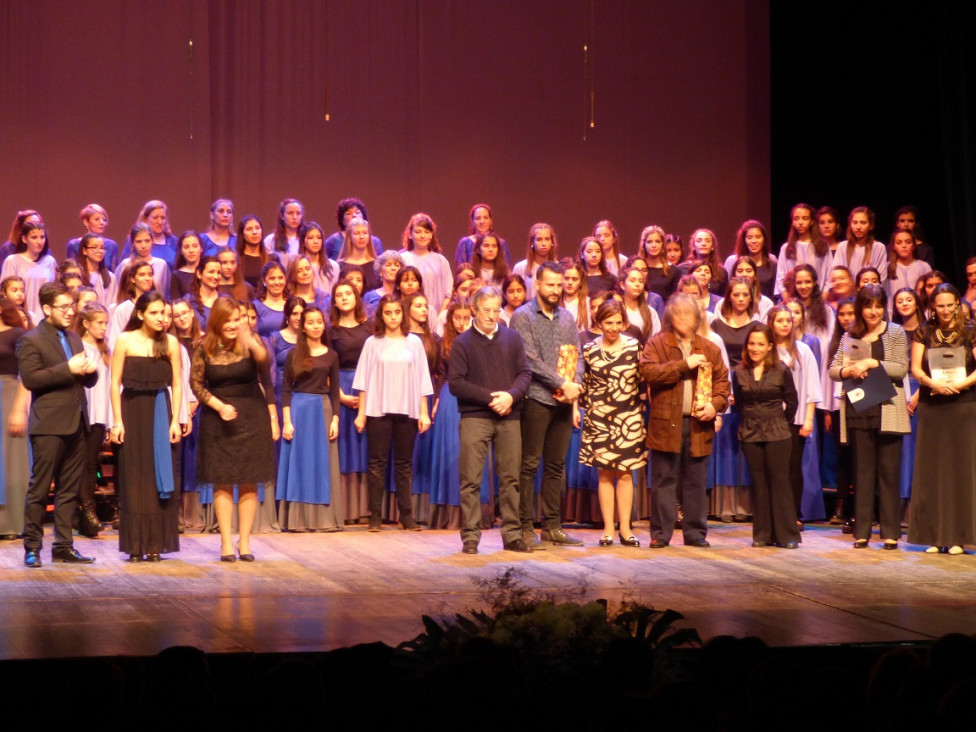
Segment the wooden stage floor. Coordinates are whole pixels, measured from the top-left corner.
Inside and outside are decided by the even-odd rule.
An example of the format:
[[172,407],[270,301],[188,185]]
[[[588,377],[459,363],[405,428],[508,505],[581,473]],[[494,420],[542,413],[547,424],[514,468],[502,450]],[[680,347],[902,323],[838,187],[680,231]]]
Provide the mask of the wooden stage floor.
[[497,530],[484,533],[478,556],[462,555],[456,531],[405,532],[388,526],[379,536],[357,526],[336,534],[268,534],[256,536],[251,547],[259,560],[252,564],[218,562],[219,538],[211,535],[183,535],[181,552],[156,565],[124,563],[112,531],[95,540],[77,539],[75,547],[98,558],[88,567],[50,564],[50,527],[40,569],[25,569],[20,542],[0,543],[0,659],[152,654],[174,644],[192,645],[213,653],[318,651],[378,640],[394,645],[421,632],[420,614],[443,615],[479,606],[477,580],[496,576],[509,567],[520,568],[529,586],[557,593],[584,587],[588,597],[629,598],[683,613],[705,640],[719,634],[756,635],[773,645],[797,645],[930,640],[951,631],[976,632],[976,556],[927,555],[918,546],[883,552],[878,541],[866,550],[855,550],[837,527],[809,526],[799,550],[752,549],[749,525],[710,524],[711,549],[687,548],[678,543],[664,550],[647,550],[647,523],[635,526],[642,548],[598,548],[599,530],[573,529],[587,544],[583,547],[555,547],[528,555],[503,552]]

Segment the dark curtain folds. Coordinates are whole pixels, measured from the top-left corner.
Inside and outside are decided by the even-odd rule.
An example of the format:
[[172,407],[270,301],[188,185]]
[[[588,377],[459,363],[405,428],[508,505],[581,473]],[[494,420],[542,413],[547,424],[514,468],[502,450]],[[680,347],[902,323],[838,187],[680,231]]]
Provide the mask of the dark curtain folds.
[[970,5],[949,0],[920,3],[909,0],[875,0],[853,3],[842,0],[823,0],[815,9],[795,3],[771,3],[772,175],[773,238],[782,242],[788,232],[790,207],[800,201],[836,207],[845,218],[852,207],[866,204],[877,213],[876,238],[887,243],[894,227],[894,211],[907,204],[917,206],[926,242],[934,246],[936,265],[964,287],[963,264],[976,246],[976,192],[974,188],[973,109],[976,56],[971,40],[976,32]]
[[[387,244],[396,243],[410,214],[421,209],[435,217],[448,255],[467,230],[467,209],[478,200],[493,204],[497,228],[521,259],[529,225],[542,219],[556,226],[563,254],[570,254],[601,217],[615,221],[626,251],[634,251],[642,227],[655,222],[685,237],[699,225],[714,229],[725,252],[744,217],[768,218],[768,0],[663,2],[639,0],[452,0],[327,0],[160,0],[148,4],[121,0],[40,0],[0,3],[0,226],[6,227],[18,208],[34,207],[43,213],[57,257],[68,239],[83,232],[76,212],[90,200],[104,204],[110,213],[109,236],[122,240],[143,202],[154,197],[168,202],[173,231],[206,227],[210,202],[218,196],[234,199],[238,217],[255,212],[270,229],[282,197],[302,199],[309,216],[332,231],[337,199],[354,194],[366,199],[375,231]],[[595,127],[584,128],[592,90]]]
[[944,185],[948,217],[947,226],[956,272],[964,272],[964,262],[976,252],[976,150],[976,52],[972,40],[976,31],[976,23],[973,19],[972,8],[962,3],[947,3],[940,6],[939,35],[937,39],[937,56],[939,104],[938,115],[941,130],[942,162],[944,170]]

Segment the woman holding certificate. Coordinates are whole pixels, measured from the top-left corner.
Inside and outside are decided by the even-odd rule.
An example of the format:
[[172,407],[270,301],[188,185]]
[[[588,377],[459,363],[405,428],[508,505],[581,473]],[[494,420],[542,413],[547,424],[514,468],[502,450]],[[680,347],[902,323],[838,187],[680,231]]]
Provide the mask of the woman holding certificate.
[[854,548],[867,548],[871,533],[874,497],[878,493],[880,534],[886,549],[897,549],[900,532],[900,468],[903,435],[910,432],[909,419],[902,384],[908,369],[907,342],[902,327],[886,321],[887,296],[881,286],[871,284],[858,291],[855,301],[855,322],[851,331],[843,336],[829,371],[831,380],[843,382],[841,417],[841,443],[852,445],[855,489]]
[[976,543],[976,454],[968,437],[976,432],[976,368],[976,325],[963,317],[958,291],[951,284],[941,284],[936,287],[930,300],[933,316],[915,331],[911,355],[912,374],[920,383],[918,418],[917,454],[938,456],[935,460],[916,460],[910,518],[909,539],[910,543],[927,544],[929,553],[947,552],[952,555],[963,554],[963,545]]

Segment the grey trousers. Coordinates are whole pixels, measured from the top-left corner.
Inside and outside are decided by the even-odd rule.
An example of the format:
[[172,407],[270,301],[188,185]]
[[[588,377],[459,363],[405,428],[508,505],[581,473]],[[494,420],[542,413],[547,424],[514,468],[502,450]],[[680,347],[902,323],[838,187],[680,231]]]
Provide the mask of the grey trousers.
[[461,417],[459,430],[461,450],[459,458],[461,525],[460,533],[462,541],[479,541],[481,536],[480,522],[482,516],[480,498],[481,483],[489,445],[494,443],[498,478],[499,506],[502,522],[500,531],[503,542],[508,543],[521,537],[521,525],[519,517],[519,489],[518,478],[521,459],[521,435],[519,419],[496,419],[473,417]]

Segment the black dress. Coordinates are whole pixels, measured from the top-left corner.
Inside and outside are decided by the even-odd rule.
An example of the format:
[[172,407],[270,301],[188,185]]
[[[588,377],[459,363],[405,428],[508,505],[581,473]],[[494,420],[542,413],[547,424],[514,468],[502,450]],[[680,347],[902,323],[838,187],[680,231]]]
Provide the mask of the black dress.
[[[178,444],[169,443],[169,427],[172,417],[172,407],[168,390],[173,378],[172,365],[168,359],[145,356],[126,356],[123,364],[121,406],[123,424],[127,427],[123,442],[118,451],[118,484],[120,496],[119,551],[133,555],[160,554],[179,550],[178,514],[180,502],[179,474],[177,464]],[[173,482],[172,491],[167,498],[161,497],[157,475],[167,473],[167,467]],[[158,440],[171,461],[169,466],[157,466],[154,445]],[[165,409],[165,415],[156,415],[156,409]]]
[[[264,490],[273,491],[275,476],[275,459],[268,405],[274,403],[273,388],[264,393],[259,382],[258,366],[250,355],[239,357],[232,354],[219,354],[219,361],[208,357],[199,345],[194,353],[191,377],[192,388],[200,403],[201,418],[197,452],[197,483],[202,490],[218,485],[259,484],[259,500],[265,501]],[[237,418],[225,422],[217,412],[206,404],[214,397],[236,408]]]
[[[976,390],[969,388],[956,395],[933,395],[930,388],[921,386],[918,410],[918,426],[908,538],[909,543],[936,546],[950,546],[976,543],[976,452],[973,448],[973,437],[976,433]],[[947,345],[964,348],[967,375],[976,368],[972,353],[976,345],[976,325],[966,324],[961,338],[949,344],[940,343],[933,326],[925,323],[916,330],[913,341],[926,347],[922,362],[925,373],[929,375],[928,352],[931,348]]]

